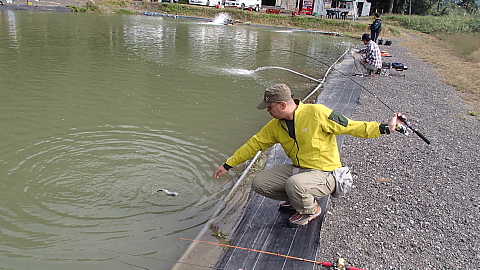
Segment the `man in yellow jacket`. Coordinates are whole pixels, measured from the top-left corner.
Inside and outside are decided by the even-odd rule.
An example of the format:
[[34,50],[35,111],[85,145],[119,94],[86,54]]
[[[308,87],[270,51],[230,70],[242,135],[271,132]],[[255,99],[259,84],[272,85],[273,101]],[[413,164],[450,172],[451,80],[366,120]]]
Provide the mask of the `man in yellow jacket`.
[[263,100],[256,109],[266,109],[274,119],[268,123],[233,154],[223,165],[219,166],[214,175],[217,179],[227,173],[229,169],[245,162],[254,157],[258,151],[268,149],[277,143],[281,144],[286,153],[291,159],[294,164],[284,164],[259,173],[254,177],[252,185],[256,192],[272,199],[283,201],[279,206],[285,208],[292,208],[297,211],[289,220],[290,226],[299,226],[306,225],[321,214],[321,209],[314,198],[320,198],[331,194],[335,188],[335,180],[331,172],[341,167],[340,155],[336,139],[336,135],[346,134],[366,138],[376,138],[384,134],[389,134],[391,130],[395,130],[396,125],[401,122],[398,118],[399,114],[390,119],[388,124],[382,124],[375,122],[353,121],[321,104],[302,104],[300,100],[294,99],[288,86],[284,84],[276,84],[266,89]]

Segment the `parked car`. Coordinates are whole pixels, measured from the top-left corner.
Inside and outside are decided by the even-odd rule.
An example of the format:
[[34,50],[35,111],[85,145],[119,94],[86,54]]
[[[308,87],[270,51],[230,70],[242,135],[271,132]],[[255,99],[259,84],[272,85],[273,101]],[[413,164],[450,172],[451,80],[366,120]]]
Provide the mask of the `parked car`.
[[256,11],[259,11],[261,6],[261,0],[226,0],[225,3],[225,7],[234,7],[242,9],[247,9],[251,7],[252,8]]
[[221,5],[221,0],[189,0],[189,4],[194,5],[212,6]]

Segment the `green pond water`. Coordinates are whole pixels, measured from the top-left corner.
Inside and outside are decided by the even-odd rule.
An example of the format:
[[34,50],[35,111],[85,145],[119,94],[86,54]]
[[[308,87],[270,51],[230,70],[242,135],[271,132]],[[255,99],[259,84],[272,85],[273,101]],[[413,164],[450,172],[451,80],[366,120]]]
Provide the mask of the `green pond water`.
[[[327,68],[319,61],[281,50],[289,50],[308,55],[325,63],[332,63],[351,45],[348,39],[311,33],[245,25],[228,26],[193,20],[143,16],[39,12],[0,10],[0,269],[138,269],[169,269],[190,244],[177,238],[194,238],[224,198],[241,172],[233,170],[228,176],[216,180],[212,176],[214,170],[230,155],[271,118],[267,112],[254,109],[262,98],[264,89],[274,83],[288,83],[298,98],[306,96],[317,84],[283,70],[270,69],[254,72],[258,68],[266,66],[282,66],[320,79]],[[180,196],[170,197],[153,191],[163,188],[178,192]]]

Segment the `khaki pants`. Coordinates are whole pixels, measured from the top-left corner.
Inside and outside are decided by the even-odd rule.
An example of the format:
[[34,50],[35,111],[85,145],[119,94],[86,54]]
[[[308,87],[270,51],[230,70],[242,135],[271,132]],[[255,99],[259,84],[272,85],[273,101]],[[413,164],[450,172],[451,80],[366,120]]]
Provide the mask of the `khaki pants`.
[[326,172],[314,169],[310,169],[300,168],[298,175],[293,173],[295,167],[290,164],[284,164],[259,173],[254,177],[252,185],[254,190],[258,193],[269,198],[276,200],[289,200],[296,211],[302,214],[314,214],[316,210],[317,204],[315,198],[320,198],[329,195],[334,191],[335,185],[335,180],[331,172]]

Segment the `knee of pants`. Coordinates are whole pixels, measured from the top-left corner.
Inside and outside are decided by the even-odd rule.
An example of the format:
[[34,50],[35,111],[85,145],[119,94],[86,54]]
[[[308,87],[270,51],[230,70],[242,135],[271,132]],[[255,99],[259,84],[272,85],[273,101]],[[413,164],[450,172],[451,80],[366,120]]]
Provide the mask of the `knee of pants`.
[[252,183],[252,188],[256,191],[258,192],[258,188],[259,190],[262,184],[261,183],[261,182],[258,177],[258,174],[253,178]]
[[302,183],[301,178],[293,176],[289,178],[288,178],[286,182],[285,189],[287,193],[287,194],[300,193],[304,193],[305,191],[301,184]]
[[267,194],[268,187],[265,183],[265,180],[261,173],[258,173],[254,178],[252,181],[252,187],[254,190],[256,192],[260,194],[265,195]]

